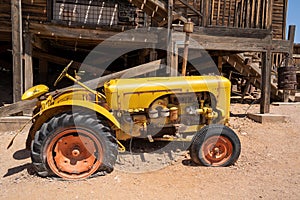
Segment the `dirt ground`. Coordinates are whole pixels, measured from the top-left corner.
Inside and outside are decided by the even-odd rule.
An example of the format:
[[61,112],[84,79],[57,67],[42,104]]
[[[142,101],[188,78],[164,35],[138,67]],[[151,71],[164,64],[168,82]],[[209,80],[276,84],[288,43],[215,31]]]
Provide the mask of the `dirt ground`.
[[[280,106],[271,106],[272,113],[289,115],[288,121],[283,123],[261,124],[254,122],[244,117],[246,112],[258,112],[260,106],[255,104],[249,108],[249,104],[232,104],[231,126],[236,132],[241,140],[242,148],[241,156],[234,166],[223,168],[211,168],[195,166],[191,166],[185,152],[179,151],[177,158],[164,163],[161,168],[150,171],[146,168],[142,171],[143,165],[138,166],[138,172],[133,173],[126,169],[122,163],[123,158],[119,159],[117,169],[108,175],[95,177],[87,180],[79,181],[64,181],[47,178],[40,178],[33,174],[27,152],[23,150],[27,131],[18,136],[11,150],[6,150],[7,145],[13,136],[13,132],[0,132],[0,199],[122,199],[249,199],[300,199],[300,122],[299,117],[300,105]],[[156,159],[162,163],[161,158]],[[142,162],[136,159],[137,163]]]

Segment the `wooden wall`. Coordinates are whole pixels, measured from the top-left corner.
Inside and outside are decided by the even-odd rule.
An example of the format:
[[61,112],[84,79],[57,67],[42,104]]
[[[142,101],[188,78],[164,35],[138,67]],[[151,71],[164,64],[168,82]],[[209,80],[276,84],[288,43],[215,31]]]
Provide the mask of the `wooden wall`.
[[273,0],[273,11],[272,22],[273,34],[273,38],[278,39],[285,39],[286,37],[286,24],[287,6],[288,0]]
[[212,8],[211,21],[211,25],[222,26],[234,27],[241,28],[250,28],[269,29],[270,27],[271,14],[270,11],[271,5],[271,1],[267,0],[212,0]]
[[[174,0],[174,8],[176,12],[192,19],[198,25],[202,26],[203,19],[205,12],[205,2],[208,3],[208,26],[212,27],[216,26],[221,27],[250,28],[267,29],[272,25],[273,34],[275,39],[285,39],[286,20],[287,4],[288,0]],[[49,7],[47,11],[47,4],[51,4],[52,0],[22,0],[22,6],[23,18],[25,21],[42,22],[46,22],[51,15]],[[5,39],[3,34],[10,29],[10,0],[0,0],[0,31],[2,35],[1,41]],[[271,13],[272,17],[268,16],[268,5],[272,2],[273,8]],[[9,35],[5,36],[7,41],[9,39]]]
[[[26,28],[26,22],[34,21],[35,22],[39,22],[46,21],[47,19],[47,0],[22,0],[22,8],[23,22],[25,22],[22,27]],[[0,36],[0,41],[11,41],[11,0],[0,0],[0,32],[1,38]]]
[[[46,21],[47,19],[47,0],[22,0],[22,10],[23,18],[24,20],[37,21]],[[0,0],[0,22],[7,21],[9,22],[11,18],[10,14],[11,12],[11,3],[10,5],[11,0]]]
[[10,12],[11,14],[11,7],[10,0],[0,0],[0,41],[11,41],[11,22],[10,24],[11,17]]
[[[205,26],[202,22],[204,17],[208,17],[208,22],[207,26],[212,27],[221,27],[244,28],[264,29],[268,29],[273,31],[273,37],[276,39],[285,39],[286,19],[287,6],[288,0],[183,0],[175,0],[175,12],[183,14],[186,18],[191,17],[194,23],[201,26]],[[204,16],[205,14],[205,1],[208,5],[208,16]],[[194,9],[188,7],[182,2],[188,3],[190,7],[193,7]],[[199,11],[197,16],[197,11]]]

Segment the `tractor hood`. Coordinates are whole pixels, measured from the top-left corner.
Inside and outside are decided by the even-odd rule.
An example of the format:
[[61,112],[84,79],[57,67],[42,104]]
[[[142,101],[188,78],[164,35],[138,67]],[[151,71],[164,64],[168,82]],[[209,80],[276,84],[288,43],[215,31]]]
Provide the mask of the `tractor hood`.
[[111,80],[104,85],[105,93],[107,98],[107,102],[113,110],[122,110],[135,109],[148,108],[153,101],[161,96],[170,94],[191,93],[202,92],[206,91],[214,94],[221,107],[229,105],[224,105],[230,103],[230,90],[231,84],[229,80],[223,77],[219,76],[183,76],[179,77],[158,77],[144,78],[122,79],[117,79]]

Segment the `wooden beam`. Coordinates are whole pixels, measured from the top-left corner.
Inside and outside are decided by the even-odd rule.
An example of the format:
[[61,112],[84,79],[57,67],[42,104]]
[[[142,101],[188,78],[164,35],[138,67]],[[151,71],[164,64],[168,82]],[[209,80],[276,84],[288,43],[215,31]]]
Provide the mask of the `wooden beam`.
[[203,27],[207,27],[209,23],[209,16],[210,18],[209,11],[210,1],[208,0],[204,0],[203,3],[203,16],[202,25]]
[[[240,37],[243,38],[257,38],[262,39],[270,35],[272,31],[263,29],[245,28],[225,27],[195,27],[194,29],[194,33],[197,34],[203,35],[220,36]],[[175,29],[179,31],[181,30],[179,29]]]
[[182,73],[181,71],[182,76],[185,76],[186,75],[186,71],[188,59],[188,51],[189,47],[190,33],[186,32],[186,35],[184,45],[183,54],[182,59],[183,57],[182,66]]
[[11,6],[12,28],[12,43],[13,65],[13,101],[16,102],[20,100],[21,100],[21,96],[23,92],[23,84],[22,86],[23,80],[22,59],[22,52],[23,54],[22,45],[22,22],[21,1],[19,0],[11,0]]
[[119,45],[121,41],[122,43],[126,42],[131,43],[129,42],[145,43],[146,40],[149,43],[157,43],[158,38],[156,34],[154,34],[147,30],[143,29],[138,29],[131,31],[125,32],[119,36],[118,33],[125,31],[125,29],[119,28],[104,28],[95,30],[91,29],[80,28],[70,27],[65,27],[52,24],[40,24],[31,22],[29,26],[29,30],[36,35],[41,38],[56,39],[54,40],[61,39],[70,39],[75,40],[76,38],[79,42],[84,40],[91,41],[96,41],[100,42],[105,40],[113,36],[115,40],[114,43],[112,41],[112,45]]
[[285,39],[286,37],[286,32],[287,22],[288,4],[288,0],[284,0],[283,9],[283,11],[282,15],[283,13],[283,18],[282,31],[283,35],[281,39]]
[[250,88],[251,84],[251,77],[246,80],[246,85],[242,94],[241,99],[241,103],[243,103],[244,99]]
[[266,15],[267,16],[266,23],[266,28],[269,30],[271,30],[272,26],[273,12],[273,0],[269,0],[267,1],[267,5],[266,12],[267,12]]
[[[153,47],[150,51],[150,59],[149,57],[150,62],[153,61],[157,60],[158,54],[156,50],[155,51],[155,46],[153,46]],[[149,72],[149,76],[151,76],[155,77],[157,74],[157,72],[155,71],[151,71],[153,72]]]
[[[225,36],[217,35],[219,36],[203,34],[196,33],[192,33],[191,35],[190,48],[197,48],[201,47],[207,50],[222,50],[240,52],[259,52],[266,51],[266,46],[270,46],[269,36],[262,38],[253,38],[241,37]],[[272,40],[272,47],[271,51],[280,53],[289,52],[290,50],[290,42],[285,40]],[[184,41],[185,36],[184,33],[175,32],[173,35],[173,41]]]
[[9,105],[0,107],[0,117],[9,116],[14,115],[14,114],[23,112],[23,114],[25,110],[32,110],[36,104],[37,99],[33,99],[35,100],[23,101],[19,101]]
[[25,52],[24,58],[25,62],[24,73],[24,89],[26,90],[33,86],[33,73],[32,56],[32,34],[30,33],[25,33],[24,36],[24,54]]
[[[288,41],[290,42],[290,46],[289,57],[292,57],[294,48],[294,43],[295,35],[296,27],[295,25],[291,25],[289,26],[288,35]],[[289,60],[289,64],[292,64],[293,62],[290,58]]]
[[272,55],[270,50],[265,51],[267,52],[262,52],[262,76],[261,89],[262,93],[261,93],[260,112],[262,114],[269,113],[270,111],[270,105],[271,87],[271,78],[272,60]]
[[129,78],[142,75],[144,74],[158,70],[161,68],[162,60],[157,60],[144,64],[128,69],[118,72],[111,74],[92,80],[83,83],[89,87],[94,89],[98,87],[102,87],[105,82],[110,80],[122,77],[123,78]]
[[175,66],[172,66],[173,60],[174,59],[173,54],[173,48],[174,44],[172,38],[172,25],[173,19],[172,12],[174,8],[173,5],[174,7],[173,2],[174,4],[173,0],[169,0],[168,3],[168,17],[167,32],[167,36],[166,40],[167,44],[167,64],[166,73],[173,77],[174,73],[178,73],[171,67],[174,67]]

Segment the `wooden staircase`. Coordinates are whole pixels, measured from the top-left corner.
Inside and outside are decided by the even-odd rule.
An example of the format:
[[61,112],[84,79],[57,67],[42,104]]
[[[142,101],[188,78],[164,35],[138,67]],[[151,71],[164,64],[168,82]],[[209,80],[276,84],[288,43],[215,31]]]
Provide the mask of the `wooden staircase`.
[[[156,22],[158,26],[165,26],[168,22],[168,6],[166,2],[161,0],[128,0],[129,2],[133,4],[137,7],[143,11],[148,15],[152,17],[152,19]],[[185,22],[187,21],[187,19],[174,11],[172,11],[172,14],[173,20],[179,20]]]
[[[234,54],[227,56],[223,56],[223,61],[226,62],[233,67],[242,75],[253,85],[258,88],[262,87],[261,86],[261,70],[259,58],[254,55],[256,54],[250,55],[252,54],[247,54],[247,56],[246,56],[242,54]],[[282,99],[283,95],[282,91],[277,89],[277,84],[272,81],[271,84],[271,98],[277,100],[278,100]]]

